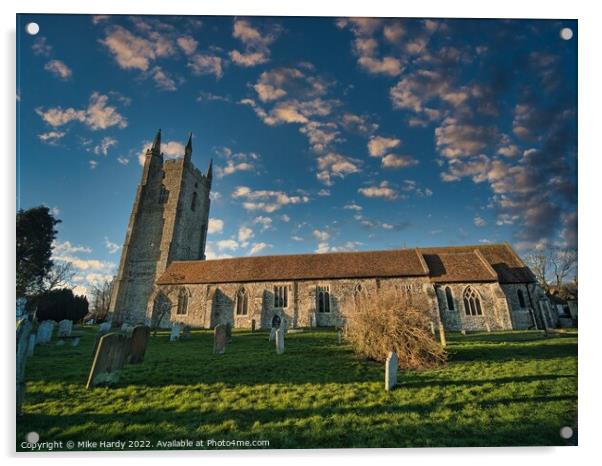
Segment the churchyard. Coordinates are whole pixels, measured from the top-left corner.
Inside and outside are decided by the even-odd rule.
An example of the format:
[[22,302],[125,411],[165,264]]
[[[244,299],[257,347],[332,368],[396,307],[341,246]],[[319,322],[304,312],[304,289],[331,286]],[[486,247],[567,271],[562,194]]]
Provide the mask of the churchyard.
[[398,371],[396,387],[386,392],[384,364],[360,360],[336,330],[315,329],[286,333],[280,354],[276,351],[279,335],[269,341],[269,333],[234,329],[229,343],[225,330],[219,330],[220,345],[225,341],[225,352],[216,351],[213,331],[192,329],[188,337],[171,341],[169,330],[151,336],[142,363],[125,365],[115,385],[86,388],[98,326],[76,327],[72,330],[82,336],[78,345],[56,345],[56,340],[35,347],[35,354],[27,359],[25,372],[26,392],[22,407],[23,415],[17,419],[17,449],[23,451],[22,443],[29,431],[39,433],[40,441],[73,441],[77,451],[79,442],[133,441],[133,447],[170,448],[156,443],[179,440],[269,440],[269,448],[399,447],[557,445],[574,444],[576,438],[567,441],[559,437],[560,427],[576,425],[577,395],[577,332],[545,334],[539,331],[487,333],[447,333],[448,364],[432,371]]

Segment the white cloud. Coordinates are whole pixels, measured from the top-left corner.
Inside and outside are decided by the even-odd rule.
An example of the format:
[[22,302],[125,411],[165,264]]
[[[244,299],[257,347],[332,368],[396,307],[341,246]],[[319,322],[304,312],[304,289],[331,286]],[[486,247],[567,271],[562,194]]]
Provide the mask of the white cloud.
[[358,192],[366,197],[371,198],[383,198],[387,200],[393,200],[397,198],[399,194],[398,191],[392,188],[387,181],[382,181],[379,185],[375,186],[371,186],[363,188],[358,189]]
[[66,132],[60,131],[51,131],[43,133],[42,133],[38,135],[39,139],[44,142],[50,145],[55,145],[65,136]]
[[367,146],[370,156],[375,157],[382,157],[388,150],[399,146],[401,142],[399,139],[393,138],[389,138],[378,136],[370,138]]
[[38,55],[48,57],[51,55],[53,48],[48,43],[46,37],[40,36],[33,41],[32,49],[35,55]]
[[325,253],[329,252],[329,244],[326,242],[320,242],[318,245],[317,249],[314,251],[317,253]]
[[253,191],[249,188],[245,186],[237,186],[232,194],[233,199],[244,199],[243,206],[246,210],[254,211],[259,210],[269,213],[273,212],[287,205],[301,204],[309,202],[309,197],[305,195],[289,195],[281,191],[275,191],[263,190]]
[[156,65],[151,71],[152,78],[155,82],[157,87],[164,90],[173,91],[177,90],[176,82],[171,76],[160,67]]
[[230,239],[226,240],[220,240],[216,242],[218,249],[223,250],[235,250],[239,248],[239,244],[234,240]]
[[348,174],[356,173],[360,172],[358,161],[352,159],[343,155],[331,152],[323,156],[318,157],[318,169],[317,178],[325,184],[329,186],[333,184],[332,177],[344,178]]
[[325,242],[329,240],[330,239],[330,235],[328,232],[317,229],[313,230],[312,234],[318,241]]
[[[181,143],[177,141],[168,141],[166,142],[162,142],[161,146],[161,150],[163,154],[165,159],[174,159],[178,158],[183,157],[185,150],[185,146]],[[152,147],[152,142],[148,141],[144,143],[142,148],[138,156],[139,165],[143,166],[145,161],[146,155],[147,150]]]
[[[261,225],[261,230],[262,232],[267,230],[271,227],[273,222],[272,219],[266,216],[257,216],[253,221],[254,224],[258,224]],[[285,218],[285,215],[281,216]]]
[[208,224],[208,234],[217,234],[222,233],[224,225],[224,221],[220,219],[216,218],[210,218]]
[[384,168],[405,168],[417,165],[419,162],[410,156],[406,155],[402,155],[388,154],[382,158],[381,163]]
[[362,211],[363,209],[361,206],[353,202],[346,204],[343,208],[347,210]]
[[106,237],[105,238],[105,246],[109,253],[112,254],[116,253],[120,248],[121,250],[121,246],[111,241]]
[[198,75],[205,75],[212,74],[218,79],[223,76],[222,59],[221,57],[215,55],[201,54],[192,55],[187,65],[191,69],[193,74]]
[[92,251],[91,247],[81,245],[77,246],[73,245],[71,242],[67,241],[62,242],[54,241],[52,247],[53,245],[53,255],[71,254],[82,253],[80,252],[87,253],[91,253]]
[[487,221],[481,217],[477,215],[476,217],[475,215],[474,222],[475,226],[479,227],[483,227],[487,225]]
[[254,231],[250,228],[245,226],[241,226],[239,229],[238,234],[238,240],[240,244],[242,247],[246,247],[250,238],[254,237]]
[[95,92],[90,97],[88,108],[84,109],[76,109],[71,107],[66,109],[59,107],[50,108],[44,111],[41,107],[36,108],[36,113],[48,124],[53,127],[57,127],[62,126],[72,121],[78,121],[84,124],[93,130],[106,129],[113,126],[121,128],[127,127],[127,120],[115,107],[108,105],[108,96]]
[[121,156],[119,156],[118,158],[117,156],[117,160],[120,164],[124,165],[127,165],[129,163],[129,159],[125,157]]
[[250,21],[243,19],[238,19],[234,21],[233,30],[233,37],[238,39],[244,44],[244,53],[234,49],[229,54],[230,58],[235,65],[246,67],[250,67],[265,63],[269,61],[270,53],[269,46],[276,38],[280,30],[278,27],[273,27],[271,31],[267,32],[263,32],[251,25]]
[[98,145],[94,146],[91,150],[94,154],[107,156],[110,148],[111,147],[117,144],[117,140],[111,137],[103,137]]
[[249,251],[248,255],[253,255],[258,253],[266,249],[267,248],[272,247],[272,245],[264,242],[260,242],[258,243],[254,243],[250,250]]
[[72,71],[64,62],[55,59],[48,61],[44,67],[45,70],[50,72],[58,78],[62,80],[68,80],[72,75]]
[[197,50],[198,43],[193,37],[189,36],[182,36],[177,38],[177,43],[179,47],[183,50],[186,55],[191,55]]
[[290,216],[286,215],[288,214],[282,214],[284,215],[280,215],[282,216],[280,217],[283,222],[289,222],[291,220]]
[[96,160],[89,160],[89,166],[91,170],[93,170],[97,167],[98,163]]

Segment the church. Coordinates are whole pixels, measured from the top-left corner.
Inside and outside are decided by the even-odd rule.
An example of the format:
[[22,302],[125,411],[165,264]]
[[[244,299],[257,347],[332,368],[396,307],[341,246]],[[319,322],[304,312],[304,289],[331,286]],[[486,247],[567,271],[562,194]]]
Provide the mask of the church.
[[112,321],[167,326],[177,322],[196,328],[211,328],[220,323],[231,323],[234,328],[269,328],[275,315],[285,319],[289,327],[327,327],[344,325],[346,315],[352,311],[359,297],[369,298],[379,293],[391,292],[421,308],[437,325],[440,321],[448,331],[504,330],[555,327],[557,317],[548,299],[532,273],[508,243],[376,251],[283,255],[205,260],[205,248],[209,218],[212,164],[204,174],[192,164],[192,141],[190,135],[183,158],[164,160],[161,150],[161,134],[160,129],[146,154],[142,177],[136,193],[111,301]]

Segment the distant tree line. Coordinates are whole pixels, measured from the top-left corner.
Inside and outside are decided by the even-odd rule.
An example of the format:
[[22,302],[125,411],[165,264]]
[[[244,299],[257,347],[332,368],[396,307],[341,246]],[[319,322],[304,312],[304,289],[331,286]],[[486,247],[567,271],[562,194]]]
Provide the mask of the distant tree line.
[[17,297],[27,297],[27,312],[36,314],[38,321],[49,320],[59,321],[65,319],[80,321],[88,312],[88,302],[86,296],[76,296],[68,286],[74,274],[71,264],[63,262],[55,263],[52,259],[53,243],[56,237],[57,231],[54,227],[61,221],[53,216],[45,205],[18,211],[16,217],[16,291]]

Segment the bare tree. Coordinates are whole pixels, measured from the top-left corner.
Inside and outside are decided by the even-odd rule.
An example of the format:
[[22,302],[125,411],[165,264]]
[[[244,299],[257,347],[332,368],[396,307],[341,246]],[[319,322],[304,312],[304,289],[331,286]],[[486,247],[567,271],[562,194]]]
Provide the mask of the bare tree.
[[545,291],[549,291],[551,284],[555,285],[557,289],[561,288],[570,274],[574,273],[573,281],[577,282],[577,274],[576,270],[577,264],[577,253],[574,249],[568,248],[550,247],[540,252],[534,253],[526,257],[526,262]]
[[162,287],[161,291],[157,296],[153,304],[153,309],[151,321],[151,328],[153,332],[153,337],[157,332],[165,316],[171,313],[171,309],[177,305],[177,295],[180,289],[177,287],[172,285]]
[[106,280],[102,282],[92,285],[91,296],[94,315],[96,322],[106,320],[110,308],[113,285],[113,280]]

